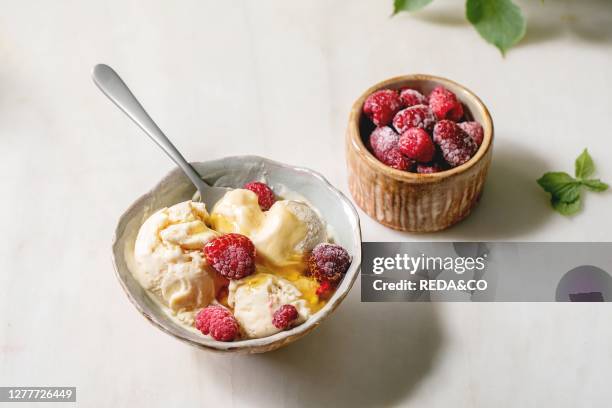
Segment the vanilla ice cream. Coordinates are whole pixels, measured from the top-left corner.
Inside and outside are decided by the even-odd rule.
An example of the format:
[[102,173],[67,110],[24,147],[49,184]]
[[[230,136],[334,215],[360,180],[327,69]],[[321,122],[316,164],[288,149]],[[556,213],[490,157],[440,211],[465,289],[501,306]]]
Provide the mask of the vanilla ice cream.
[[237,189],[227,193],[214,207],[210,218],[213,229],[225,233],[238,233],[248,236],[253,242],[259,254],[274,264],[279,265],[285,265],[300,262],[303,255],[319,243],[327,241],[327,233],[324,223],[315,211],[306,203],[293,200],[285,200],[277,201],[267,212],[263,212],[259,206],[256,193],[245,189]]
[[228,192],[216,203],[210,216],[211,224],[214,229],[222,233],[239,233],[251,237],[257,230],[264,221],[265,216],[258,203],[258,197],[254,192],[244,189],[235,189]]
[[233,308],[235,318],[248,338],[258,338],[268,336],[281,331],[272,324],[274,313],[282,306],[288,304],[292,305],[298,310],[298,317],[294,324],[299,324],[308,319],[311,313],[305,300],[301,299],[302,294],[292,283],[287,280],[271,274],[259,273],[239,280],[232,280],[229,285],[228,305]]
[[157,211],[146,220],[141,227],[136,238],[134,250],[134,260],[136,265],[132,273],[142,286],[157,296],[159,300],[177,316],[190,320],[188,312],[207,306],[214,299],[215,293],[214,278],[206,271],[206,261],[201,250],[204,245],[218,234],[206,225],[209,216],[203,203],[187,201]]

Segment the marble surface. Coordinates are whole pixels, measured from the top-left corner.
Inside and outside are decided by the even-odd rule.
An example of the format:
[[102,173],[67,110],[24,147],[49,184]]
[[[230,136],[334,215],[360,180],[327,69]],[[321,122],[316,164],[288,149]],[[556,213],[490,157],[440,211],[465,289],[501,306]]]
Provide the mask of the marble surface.
[[481,205],[469,219],[444,233],[412,235],[389,231],[362,214],[364,240],[454,240],[609,241],[612,237],[611,194],[587,195],[584,213],[568,220],[552,212],[534,180],[547,170],[572,170],[573,160],[585,146],[592,152],[600,175],[612,179],[612,92],[612,6],[605,0],[522,1],[530,24],[526,40],[503,58],[462,20],[462,2],[437,0],[431,8],[413,17],[405,15],[390,19],[392,0],[310,1],[76,1],[32,2],[0,0],[0,119],[2,194],[0,205],[0,385],[75,385],[81,406],[379,406],[478,407],[607,405],[612,395],[607,381],[612,361],[610,305],[595,304],[362,304],[358,283],[336,314],[310,336],[279,352],[254,356],[209,354],[180,343],[149,325],[129,304],[111,270],[110,247],[112,231],[120,213],[172,167],[172,163],[97,91],[89,77],[91,66],[102,61],[116,67],[171,139],[194,161],[238,154],[255,154],[316,169],[347,192],[342,138],[351,102],[370,84],[394,75],[419,72],[443,75],[469,86],[489,105],[497,128],[493,164]]

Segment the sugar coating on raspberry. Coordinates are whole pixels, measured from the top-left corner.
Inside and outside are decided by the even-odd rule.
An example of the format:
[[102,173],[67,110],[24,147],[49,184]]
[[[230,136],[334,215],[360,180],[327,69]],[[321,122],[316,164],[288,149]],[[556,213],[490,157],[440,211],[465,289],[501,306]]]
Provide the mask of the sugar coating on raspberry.
[[399,139],[399,136],[391,127],[385,126],[376,128],[371,134],[369,140],[372,150],[376,157],[380,159],[383,154],[393,148],[397,147]]
[[225,278],[232,279],[240,279],[252,274],[255,270],[255,247],[249,238],[243,235],[234,233],[230,233],[216,238],[212,240],[204,246],[204,252],[206,259],[213,269]]
[[297,310],[294,306],[289,304],[285,304],[275,311],[273,315],[272,323],[277,329],[284,330],[290,326],[292,322],[296,320],[299,315]]
[[427,105],[416,105],[404,109],[398,112],[393,119],[393,125],[397,132],[401,134],[413,127],[424,128],[422,129],[430,130],[436,121],[435,117]]
[[363,111],[376,126],[384,126],[390,124],[394,116],[402,107],[400,99],[397,91],[388,89],[384,89],[375,92],[367,97],[364,103]]
[[244,188],[249,190],[253,192],[257,195],[259,205],[263,211],[267,211],[275,202],[276,198],[274,193],[270,187],[264,183],[258,182],[251,182],[244,185]]
[[216,340],[225,342],[232,341],[239,335],[239,327],[235,318],[229,310],[219,305],[210,305],[198,312],[195,319],[195,327],[204,335],[210,335]]
[[386,165],[399,170],[408,170],[415,164],[410,160],[402,155],[398,148],[399,136],[392,128],[386,126],[384,127],[380,127],[375,129],[370,136],[370,145],[373,153],[376,158]]
[[400,91],[400,99],[404,108],[413,106],[418,105],[427,105],[427,98],[422,94],[418,91],[410,88],[405,88]]
[[445,168],[441,165],[437,163],[429,164],[423,164],[419,163],[418,165],[417,163],[416,169],[417,173],[422,174],[430,174],[440,172],[445,170]]
[[469,135],[454,122],[449,120],[442,120],[434,126],[433,140],[440,148],[442,155],[447,163],[452,167],[458,166],[468,161],[477,151],[478,147],[470,135]]
[[455,121],[460,120],[464,113],[462,105],[454,93],[442,86],[438,86],[429,94],[429,105],[431,110],[438,120],[449,119]]
[[398,144],[400,152],[409,158],[421,163],[426,163],[432,161],[435,153],[435,146],[429,135],[424,129],[418,128],[410,128],[400,136]]
[[337,284],[341,280],[351,264],[351,258],[347,251],[339,245],[327,243],[319,243],[313,250],[308,261],[310,274],[317,279],[320,283],[324,282],[328,282],[333,285]]
[[469,135],[470,135],[479,147],[481,145],[484,137],[484,131],[482,126],[479,122],[473,121],[458,123],[458,126],[463,130]]

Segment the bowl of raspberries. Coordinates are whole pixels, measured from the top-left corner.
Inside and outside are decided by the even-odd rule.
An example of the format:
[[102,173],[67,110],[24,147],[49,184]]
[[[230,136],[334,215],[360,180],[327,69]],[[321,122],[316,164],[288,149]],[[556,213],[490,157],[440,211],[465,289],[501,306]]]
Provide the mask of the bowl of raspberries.
[[465,87],[447,79],[428,75],[415,74],[393,78],[379,83],[365,91],[353,105],[349,120],[346,141],[349,188],[356,203],[371,217],[382,224],[398,230],[414,232],[431,232],[445,229],[467,217],[479,201],[492,157],[493,123],[487,108],[477,96]]

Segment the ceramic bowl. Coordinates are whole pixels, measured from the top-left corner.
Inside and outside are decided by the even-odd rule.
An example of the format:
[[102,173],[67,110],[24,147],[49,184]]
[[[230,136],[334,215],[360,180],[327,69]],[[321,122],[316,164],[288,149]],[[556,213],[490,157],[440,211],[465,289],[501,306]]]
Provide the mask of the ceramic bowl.
[[[476,205],[480,197],[492,158],[493,134],[493,123],[487,108],[477,96],[465,87],[447,79],[428,75],[415,74],[397,77],[378,83],[365,91],[353,104],[350,115],[346,137],[346,152],[350,190],[355,202],[371,217],[381,224],[398,230],[414,232],[431,232],[445,229],[467,217]],[[385,165],[375,158],[368,148],[368,138],[374,126],[362,112],[364,101],[372,93],[382,88],[398,89],[404,87],[411,87],[427,95],[436,85],[442,85],[456,94],[466,109],[466,115],[479,122],[484,128],[484,139],[477,153],[467,162],[462,165],[443,172],[431,174],[419,174],[397,170]]]
[[361,261],[361,236],[359,220],[356,210],[349,200],[320,174],[308,169],[291,166],[254,156],[239,156],[192,164],[208,183],[219,186],[238,187],[249,181],[265,179],[270,186],[282,186],[303,196],[321,212],[322,216],[332,227],[336,236],[337,243],[346,248],[353,258],[352,263],[345,277],[327,304],[304,323],[292,329],[268,337],[230,342],[219,342],[179,325],[160,308],[134,278],[128,268],[128,256],[132,253],[137,232],[146,218],[157,210],[191,198],[196,190],[179,169],[173,170],[158,183],[153,189],[136,200],[120,218],[116,228],[112,249],[116,274],[125,292],[136,309],[156,327],[178,339],[201,348],[229,352],[237,351],[252,353],[271,351],[288,344],[309,333],[337,308],[348,293],[358,275]]

